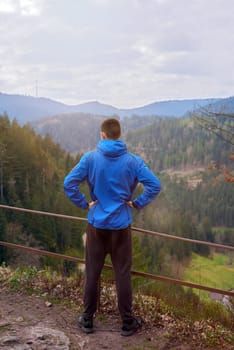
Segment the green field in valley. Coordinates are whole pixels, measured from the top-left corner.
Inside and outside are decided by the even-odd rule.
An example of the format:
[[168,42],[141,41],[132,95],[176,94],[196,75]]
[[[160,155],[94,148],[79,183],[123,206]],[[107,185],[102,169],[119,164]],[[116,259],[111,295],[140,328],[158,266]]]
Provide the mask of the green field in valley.
[[[186,269],[183,278],[186,281],[221,289],[228,290],[234,289],[234,258],[233,254],[226,255],[215,253],[208,257],[204,257],[194,253],[192,257],[191,261],[189,265]],[[208,298],[210,293],[205,291],[194,289],[194,292],[203,298],[203,297]]]

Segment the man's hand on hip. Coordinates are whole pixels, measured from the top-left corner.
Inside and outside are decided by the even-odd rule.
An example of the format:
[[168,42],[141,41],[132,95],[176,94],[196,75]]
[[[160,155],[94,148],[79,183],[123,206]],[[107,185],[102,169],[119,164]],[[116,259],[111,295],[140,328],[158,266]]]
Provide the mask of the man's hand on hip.
[[94,201],[89,202],[87,209],[88,210],[90,210],[93,206],[97,204],[98,200]]

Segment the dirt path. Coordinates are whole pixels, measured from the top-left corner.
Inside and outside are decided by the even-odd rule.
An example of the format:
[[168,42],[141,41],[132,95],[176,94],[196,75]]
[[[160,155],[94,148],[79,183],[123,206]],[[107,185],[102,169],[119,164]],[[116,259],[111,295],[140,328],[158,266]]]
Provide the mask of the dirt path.
[[14,292],[5,287],[0,289],[0,349],[7,350],[81,350],[85,349],[90,350],[108,349],[123,350],[162,349],[166,350],[173,349],[188,350],[194,348],[188,344],[174,343],[166,339],[168,335],[166,330],[155,326],[147,329],[145,325],[140,332],[130,337],[122,337],[120,334],[120,322],[117,316],[109,316],[101,320],[99,315],[95,320],[95,333],[88,335],[83,334],[76,323],[77,311],[61,304],[50,304],[40,297],[34,296],[30,296]]
[[181,336],[181,326],[179,333],[174,323],[166,316],[161,321],[156,324],[145,324],[140,332],[130,337],[122,337],[120,334],[120,321],[117,315],[109,314],[98,314],[94,321],[95,331],[93,334],[87,335],[81,332],[76,322],[78,311],[77,307],[70,307],[63,303],[51,303],[41,296],[23,294],[19,292],[13,291],[7,286],[2,284],[0,280],[0,349],[5,350],[113,350],[145,350],[149,349],[160,350],[203,350],[207,349],[218,350],[222,349],[227,350],[233,350],[234,346],[230,345],[223,347],[218,346],[206,347],[200,342],[194,342],[195,333],[187,334]]

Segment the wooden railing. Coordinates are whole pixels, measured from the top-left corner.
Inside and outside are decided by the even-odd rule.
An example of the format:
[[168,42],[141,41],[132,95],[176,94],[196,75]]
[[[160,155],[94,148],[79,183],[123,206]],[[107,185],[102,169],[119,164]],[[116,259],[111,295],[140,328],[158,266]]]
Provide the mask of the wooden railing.
[[[148,279],[161,281],[175,284],[198,289],[229,296],[234,297],[234,292],[211,287],[199,284],[158,275],[151,274],[143,272],[131,270],[131,274],[136,276],[140,276]],[[84,259],[74,257],[47,251],[26,246],[24,246],[4,241],[0,241],[0,245],[8,248],[15,249],[23,250],[37,255],[53,257],[56,258],[70,261],[84,264],[85,263]],[[234,251],[234,247],[232,246],[219,244],[197,240],[181,237],[171,235],[163,233],[156,232],[135,227],[131,227],[133,231],[143,232],[142,233],[161,238],[177,240],[209,246],[215,248],[219,248]],[[20,211],[23,212],[49,216],[73,220],[87,221],[87,219],[85,218],[66,215],[28,209],[18,207],[14,207],[0,204],[0,208],[10,210]],[[104,268],[107,269],[112,269],[112,265],[106,265],[105,263]]]

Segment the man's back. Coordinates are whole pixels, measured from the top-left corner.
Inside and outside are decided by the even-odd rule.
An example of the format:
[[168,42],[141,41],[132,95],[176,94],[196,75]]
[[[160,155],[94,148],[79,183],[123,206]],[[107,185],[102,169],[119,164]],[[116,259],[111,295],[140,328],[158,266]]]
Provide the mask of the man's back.
[[[142,182],[145,188],[144,193],[134,201],[136,208],[140,209],[151,201],[161,188],[160,183],[156,177],[145,165],[141,158],[127,152],[126,144],[120,140],[112,140],[106,139],[99,141],[96,151],[89,152],[83,156],[77,167],[73,169],[73,172],[68,175],[70,177],[64,182],[69,184],[72,175],[81,182],[86,179],[88,183],[92,200],[97,202],[89,211],[88,218],[88,222],[97,228],[110,229],[117,229],[126,227],[132,223],[132,215],[131,208],[125,203],[131,200],[132,194],[138,182]],[[65,190],[69,198],[69,188],[65,186]]]

